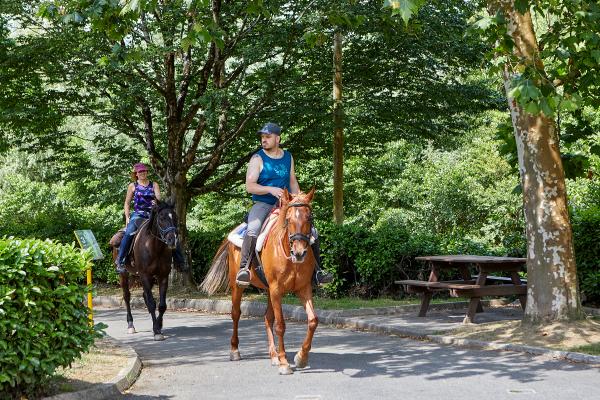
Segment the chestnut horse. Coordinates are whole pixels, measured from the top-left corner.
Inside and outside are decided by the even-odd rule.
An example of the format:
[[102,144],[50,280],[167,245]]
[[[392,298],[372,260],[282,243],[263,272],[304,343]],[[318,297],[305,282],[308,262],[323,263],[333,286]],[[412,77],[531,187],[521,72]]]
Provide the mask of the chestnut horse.
[[[284,343],[285,324],[281,300],[286,293],[293,292],[299,297],[306,311],[308,320],[308,330],[301,348],[294,357],[296,369],[308,366],[308,358],[314,333],[319,322],[314,310],[312,296],[312,278],[315,265],[315,259],[310,244],[310,239],[312,224],[312,212],[310,204],[314,195],[314,188],[308,194],[300,193],[292,196],[285,189],[280,201],[281,209],[277,220],[262,249],[261,258],[265,276],[269,286],[266,288],[257,276],[252,266],[251,285],[268,290],[268,306],[264,317],[268,341],[268,350],[272,365],[279,365],[279,374],[286,375],[294,373],[287,360]],[[241,359],[239,350],[238,327],[241,311],[240,305],[244,288],[237,287],[235,278],[239,268],[241,255],[240,250],[226,239],[218,250],[201,288],[209,294],[213,294],[228,284],[232,292],[232,307],[233,333],[231,339],[230,360],[236,361]],[[273,329],[278,338],[278,347],[275,347]]]
[[[126,305],[128,328],[128,333],[136,333],[131,312],[130,301],[129,273],[134,273],[138,275],[143,287],[143,297],[147,308],[152,318],[153,324],[154,340],[164,340],[165,338],[162,333],[163,317],[167,307],[166,302],[166,297],[168,285],[168,279],[171,269],[172,254],[177,244],[177,217],[172,205],[165,202],[158,202],[152,209],[149,219],[141,225],[134,240],[130,259],[127,260],[126,265],[127,272],[120,274],[120,285],[123,291],[123,298]],[[156,315],[156,304],[152,291],[155,281],[159,284],[159,294],[158,317]],[[111,240],[113,261],[117,258],[118,248]]]

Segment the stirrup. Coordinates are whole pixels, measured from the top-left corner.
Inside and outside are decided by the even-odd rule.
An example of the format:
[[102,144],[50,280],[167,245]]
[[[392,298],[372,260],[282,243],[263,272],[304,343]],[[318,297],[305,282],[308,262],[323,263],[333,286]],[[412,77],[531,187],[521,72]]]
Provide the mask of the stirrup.
[[127,272],[127,270],[124,264],[125,263],[117,263],[116,268],[116,272],[119,274],[123,274]]
[[333,275],[330,273],[324,270],[319,269],[315,272],[315,276],[314,280],[317,285],[321,285],[331,283],[333,280]]
[[246,287],[250,285],[250,270],[247,268],[243,268],[239,270],[236,276],[236,284],[241,287]]

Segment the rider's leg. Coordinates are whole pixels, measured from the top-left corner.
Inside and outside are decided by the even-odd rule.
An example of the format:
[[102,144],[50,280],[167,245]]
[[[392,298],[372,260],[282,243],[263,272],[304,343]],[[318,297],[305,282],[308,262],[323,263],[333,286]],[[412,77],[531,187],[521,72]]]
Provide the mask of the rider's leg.
[[121,241],[117,257],[115,262],[116,264],[116,269],[118,273],[122,273],[126,272],[125,265],[125,259],[129,251],[133,236],[132,235],[136,228],[136,224],[135,222],[139,217],[136,213],[132,213],[130,220],[127,226],[123,237]]
[[273,205],[261,202],[256,202],[252,207],[248,215],[248,224],[246,233],[242,244],[241,253],[240,271],[238,273],[236,277],[236,283],[240,286],[248,286],[250,282],[250,268],[253,255],[255,251],[256,241],[264,221],[267,217],[272,209]]
[[318,285],[329,283],[333,280],[333,275],[322,268],[322,262],[320,254],[320,244],[318,234],[314,226],[311,231],[313,238],[313,242],[311,246],[315,259],[315,270],[313,276],[313,281]]
[[178,240],[176,248],[172,253],[173,259],[173,264],[176,270],[181,271],[185,271],[188,269],[187,266],[186,258],[181,247],[181,244]]

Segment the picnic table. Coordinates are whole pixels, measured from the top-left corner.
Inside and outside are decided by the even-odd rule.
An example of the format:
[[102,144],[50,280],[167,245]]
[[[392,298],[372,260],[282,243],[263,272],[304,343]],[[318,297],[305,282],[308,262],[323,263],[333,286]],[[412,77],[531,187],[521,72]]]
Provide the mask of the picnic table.
[[[434,292],[448,290],[453,297],[465,297],[470,298],[467,313],[462,323],[474,323],[476,312],[484,312],[480,302],[482,296],[504,296],[513,295],[517,296],[524,310],[526,303],[527,283],[519,277],[519,273],[526,264],[526,258],[465,255],[445,255],[443,256],[433,256],[415,257],[419,261],[427,261],[430,267],[430,273],[428,281],[412,280],[401,280],[394,283],[404,285],[406,293],[417,293],[422,295],[419,317],[425,317],[429,306],[430,301]],[[443,270],[450,270],[459,271],[462,280],[439,281],[440,275]],[[497,276],[493,273],[508,273],[510,277]],[[470,267],[474,267],[477,272],[472,276],[470,272]]]

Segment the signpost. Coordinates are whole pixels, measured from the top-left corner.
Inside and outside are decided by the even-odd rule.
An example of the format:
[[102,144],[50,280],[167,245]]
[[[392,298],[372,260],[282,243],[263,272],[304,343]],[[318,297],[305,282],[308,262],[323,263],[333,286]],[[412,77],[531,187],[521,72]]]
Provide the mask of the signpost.
[[[77,240],[80,246],[84,249],[90,249],[92,253],[92,258],[94,261],[103,259],[104,257],[100,248],[92,231],[90,230],[75,230],[74,233]],[[91,325],[93,324],[92,303],[92,293],[91,289],[92,279],[92,269],[91,264],[87,271],[88,299],[88,307],[90,311],[89,317]]]

